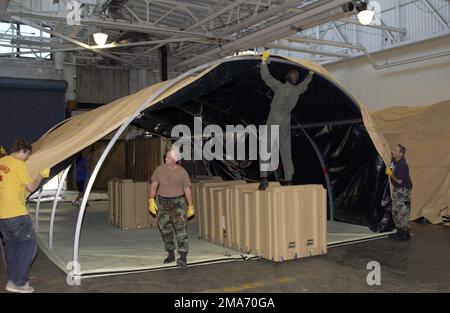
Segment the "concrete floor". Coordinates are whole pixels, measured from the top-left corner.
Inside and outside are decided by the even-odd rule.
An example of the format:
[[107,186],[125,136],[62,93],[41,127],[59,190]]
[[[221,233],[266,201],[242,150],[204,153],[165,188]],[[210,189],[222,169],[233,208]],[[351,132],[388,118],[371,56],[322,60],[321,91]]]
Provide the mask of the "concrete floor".
[[[258,260],[208,265],[197,267],[116,276],[82,279],[81,286],[68,287],[64,273],[46,258],[44,254],[40,253],[32,269],[33,284],[37,292],[190,292],[361,292],[450,292],[450,227],[413,224],[414,239],[409,242],[399,242],[383,239],[363,243],[331,248],[327,255],[286,262],[281,264],[276,264],[266,260]],[[368,286],[366,282],[367,266],[368,261],[378,261],[381,265],[381,286]],[[5,267],[0,263],[0,283],[6,283]],[[0,292],[6,292],[1,287]]]

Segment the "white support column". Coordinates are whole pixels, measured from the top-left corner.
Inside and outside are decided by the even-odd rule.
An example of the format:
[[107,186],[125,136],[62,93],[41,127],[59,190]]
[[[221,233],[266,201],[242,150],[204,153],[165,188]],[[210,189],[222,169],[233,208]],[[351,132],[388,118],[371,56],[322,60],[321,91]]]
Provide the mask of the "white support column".
[[51,214],[49,232],[49,238],[48,245],[50,250],[54,249],[53,248],[53,237],[54,223],[57,205],[58,205],[59,197],[61,191],[65,181],[68,173],[71,167],[71,165],[69,165],[64,171],[63,175],[60,182],[59,183],[57,191],[56,191],[52,209]]
[[37,202],[35,212],[35,230],[37,231],[39,226],[39,222],[40,204],[41,200],[42,188],[40,188],[38,194]]

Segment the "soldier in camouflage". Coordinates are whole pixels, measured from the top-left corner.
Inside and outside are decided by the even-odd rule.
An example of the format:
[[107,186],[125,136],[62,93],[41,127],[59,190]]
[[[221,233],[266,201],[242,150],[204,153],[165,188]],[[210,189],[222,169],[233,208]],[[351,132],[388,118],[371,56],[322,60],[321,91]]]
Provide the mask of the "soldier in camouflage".
[[390,237],[398,240],[405,241],[410,239],[410,223],[411,201],[412,182],[409,173],[409,168],[405,158],[406,148],[399,144],[392,150],[392,158],[391,167],[387,169],[386,173],[387,173],[394,188],[392,198],[392,216],[397,229],[395,234],[390,235]]
[[[175,255],[174,230],[177,239],[178,251],[180,257],[177,261],[178,266],[183,267],[187,267],[187,254],[189,249],[189,245],[186,224],[187,219],[195,214],[194,208],[192,204],[192,197],[189,176],[185,169],[176,163],[180,158],[180,154],[174,150],[169,150],[165,155],[165,164],[158,167],[153,174],[150,189],[149,211],[157,217],[158,224],[168,256],[163,261],[164,265],[175,261]],[[157,201],[155,201],[156,194],[158,194]]]

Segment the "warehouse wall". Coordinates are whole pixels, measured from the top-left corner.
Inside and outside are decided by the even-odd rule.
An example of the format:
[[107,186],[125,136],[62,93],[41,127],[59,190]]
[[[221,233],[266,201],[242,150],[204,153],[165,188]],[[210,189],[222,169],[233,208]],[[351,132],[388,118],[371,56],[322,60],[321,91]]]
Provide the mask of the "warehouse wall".
[[[372,111],[391,106],[413,106],[427,104],[431,104],[450,99],[450,56],[437,58],[379,70],[375,70],[365,57],[360,57],[350,61],[325,65],[326,69],[354,95],[358,98]],[[374,58],[378,64],[383,64],[413,58],[444,51],[450,51],[450,35],[446,37],[412,45],[397,49],[373,54]]]
[[76,82],[77,102],[81,103],[104,104],[109,103],[113,101],[129,94],[129,74],[128,70],[117,69],[106,69],[93,67],[77,66],[76,73]]
[[142,69],[131,69],[129,72],[129,88],[130,94],[137,92],[156,83],[161,81],[161,75],[159,71],[155,71]]
[[30,60],[17,60],[13,61],[2,59],[0,62],[0,76],[3,77],[24,78],[37,79],[45,79],[60,80],[64,79],[63,73],[58,71],[54,67],[53,61],[44,61],[38,62]]

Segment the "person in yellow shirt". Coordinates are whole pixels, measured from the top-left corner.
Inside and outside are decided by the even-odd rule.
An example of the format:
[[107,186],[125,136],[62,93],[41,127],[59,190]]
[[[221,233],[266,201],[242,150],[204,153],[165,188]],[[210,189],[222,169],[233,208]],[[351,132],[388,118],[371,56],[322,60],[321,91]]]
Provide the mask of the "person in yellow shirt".
[[0,232],[2,235],[4,244],[3,249],[7,269],[8,279],[6,290],[11,292],[30,293],[35,289],[29,285],[28,279],[29,271],[37,253],[36,238],[32,223],[27,209],[25,205],[25,191],[32,192],[38,188],[43,178],[49,176],[50,169],[43,170],[34,180],[30,177],[25,161],[30,157],[32,150],[32,146],[23,139],[18,139],[13,145],[11,149],[11,154],[0,159]]

